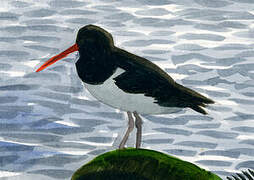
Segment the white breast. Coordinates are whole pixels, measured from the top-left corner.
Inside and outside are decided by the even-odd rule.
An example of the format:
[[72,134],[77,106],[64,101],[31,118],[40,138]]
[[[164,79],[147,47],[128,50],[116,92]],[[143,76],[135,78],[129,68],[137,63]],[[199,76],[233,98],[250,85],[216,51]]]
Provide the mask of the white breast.
[[159,106],[157,103],[153,103],[155,102],[154,98],[145,96],[142,94],[136,94],[126,93],[116,86],[113,79],[124,72],[126,71],[122,70],[124,69],[118,68],[114,74],[102,84],[100,85],[92,85],[85,83],[84,84],[85,88],[96,98],[103,103],[115,108],[125,111],[129,111],[132,112],[136,111],[141,114],[161,114],[170,113],[174,112],[179,111],[179,108],[172,108]]

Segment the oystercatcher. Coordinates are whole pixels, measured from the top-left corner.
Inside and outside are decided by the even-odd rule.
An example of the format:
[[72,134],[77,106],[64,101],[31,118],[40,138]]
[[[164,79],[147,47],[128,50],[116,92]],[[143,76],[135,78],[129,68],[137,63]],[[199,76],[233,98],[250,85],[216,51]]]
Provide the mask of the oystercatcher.
[[93,25],[88,25],[81,28],[78,32],[75,44],[61,53],[51,58],[40,67],[36,72],[38,72],[42,70],[75,51],[79,51],[79,58],[76,64],[76,69],[79,77],[82,81],[86,89],[96,98],[103,103],[113,107],[127,112],[129,123],[128,128],[120,144],[119,148],[124,148],[126,142],[130,133],[134,127],[134,123],[133,114],[135,118],[135,125],[137,129],[136,140],[136,148],[140,148],[142,129],[142,121],[139,114],[165,114],[175,112],[182,108],[190,108],[202,114],[207,114],[203,108],[208,104],[214,103],[214,101],[192,90],[177,83],[165,72],[159,67],[148,60],[128,52],[115,46],[112,35],[100,27]]

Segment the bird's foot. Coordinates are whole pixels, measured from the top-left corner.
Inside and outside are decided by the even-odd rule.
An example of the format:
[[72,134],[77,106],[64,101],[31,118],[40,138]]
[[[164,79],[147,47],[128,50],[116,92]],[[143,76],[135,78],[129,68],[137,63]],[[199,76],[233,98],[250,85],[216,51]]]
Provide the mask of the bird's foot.
[[142,132],[142,120],[141,118],[136,111],[133,112],[135,119],[135,125],[137,129],[136,140],[136,147],[137,149],[140,148],[141,144]]
[[132,116],[131,112],[128,111],[127,113],[129,121],[128,124],[128,128],[119,146],[119,149],[123,149],[126,147],[124,147],[128,139],[129,135],[134,128],[134,120]]

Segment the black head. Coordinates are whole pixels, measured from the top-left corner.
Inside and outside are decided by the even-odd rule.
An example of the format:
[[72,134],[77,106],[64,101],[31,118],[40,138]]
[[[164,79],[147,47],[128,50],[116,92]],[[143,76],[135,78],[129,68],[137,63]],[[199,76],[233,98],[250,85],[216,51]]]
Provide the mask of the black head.
[[77,73],[82,81],[91,84],[99,84],[103,83],[106,79],[112,75],[115,70],[114,59],[112,55],[113,50],[114,46],[112,35],[103,29],[97,26],[93,25],[89,25],[82,27],[79,31],[77,36],[76,43],[78,47],[79,55],[80,56],[76,64]]
[[93,25],[89,25],[82,27],[78,32],[78,33],[75,44],[59,54],[51,58],[46,62],[39,68],[35,71],[38,72],[42,70],[56,62],[62,59],[72,52],[79,51],[80,59],[76,62],[76,66],[80,66],[78,67],[82,69],[79,71],[83,71],[83,70],[85,66],[90,68],[93,66],[98,68],[100,66],[104,68],[104,67],[108,66],[112,66],[113,61],[112,63],[111,53],[114,46],[112,35],[103,29],[97,26]]
[[100,54],[100,52],[107,51],[111,50],[114,46],[113,38],[112,35],[103,29],[97,26],[93,25],[89,25],[82,27],[78,32],[76,42],[79,48],[79,52],[82,54],[83,53],[89,54],[94,52],[94,51],[98,54]]

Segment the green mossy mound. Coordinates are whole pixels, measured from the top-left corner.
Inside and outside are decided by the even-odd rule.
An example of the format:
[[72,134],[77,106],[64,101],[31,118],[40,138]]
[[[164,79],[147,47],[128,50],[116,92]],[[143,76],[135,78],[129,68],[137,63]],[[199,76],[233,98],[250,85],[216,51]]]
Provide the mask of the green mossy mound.
[[200,168],[193,164],[165,154],[156,151],[143,149],[132,149],[115,150],[115,151],[108,152],[99,156],[76,171],[72,177],[72,180],[222,180],[218,176],[212,173]]

